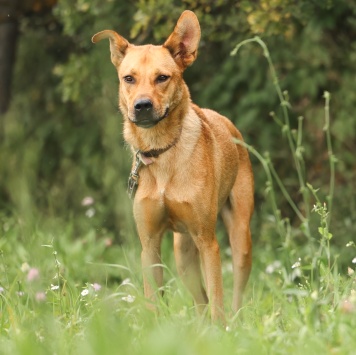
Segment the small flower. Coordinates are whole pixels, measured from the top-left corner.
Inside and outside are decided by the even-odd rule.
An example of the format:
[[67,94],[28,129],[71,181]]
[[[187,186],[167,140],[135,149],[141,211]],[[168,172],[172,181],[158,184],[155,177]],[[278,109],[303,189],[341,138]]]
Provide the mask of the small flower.
[[225,249],[225,254],[230,257],[232,256],[232,252],[231,247],[229,247]]
[[311,297],[315,302],[318,298],[318,293],[315,289],[311,294],[311,296],[310,294]]
[[355,311],[355,307],[354,304],[347,299],[346,299],[342,301],[340,305],[340,308],[343,313],[347,313],[347,314],[356,312]]
[[0,294],[4,292],[5,290],[1,285],[0,288]]
[[223,270],[224,272],[228,272],[232,273],[233,271],[233,266],[231,262],[225,262],[227,263],[223,263],[222,268],[223,266]]
[[42,336],[40,332],[35,332],[36,338],[37,336],[38,341],[42,343],[43,342],[45,338]]
[[86,217],[91,218],[95,215],[95,211],[96,212],[94,208],[89,208],[85,213]]
[[297,268],[301,266],[301,258],[298,258],[298,261],[297,261],[293,264],[291,268],[293,268],[291,269]]
[[130,278],[127,278],[123,280],[121,284],[123,285],[127,285],[131,283],[131,282]]
[[51,290],[58,290],[59,289],[59,285],[55,285],[51,284]]
[[89,294],[89,290],[88,289],[84,289],[81,293],[81,294],[83,297]]
[[20,297],[22,297],[24,294],[24,292],[22,291],[17,291],[16,294]]
[[135,296],[129,295],[122,297],[122,300],[127,302],[128,303],[133,303],[135,300]]
[[271,264],[267,266],[265,272],[268,274],[272,274],[274,271],[274,269],[272,265]]
[[94,204],[94,198],[90,196],[88,196],[84,198],[83,199],[81,203],[82,206],[90,206]]
[[268,274],[272,274],[272,273],[280,268],[282,264],[281,263],[279,260],[275,260],[274,262],[270,264],[266,267],[265,272]]
[[46,297],[46,296],[45,292],[37,292],[35,296],[35,298],[37,302],[41,302],[45,301]]
[[106,238],[104,241],[105,246],[108,247],[112,246],[113,242],[114,241],[110,238]]
[[183,307],[179,312],[179,317],[181,318],[185,318],[187,315],[187,308],[188,307],[184,306]]
[[31,282],[39,278],[39,270],[36,268],[30,268],[27,275],[27,281]]
[[26,272],[30,270],[30,267],[28,263],[26,262],[21,265],[21,270],[22,272]]
[[91,284],[92,288],[93,286],[94,291],[96,291],[96,292],[100,290],[101,289],[101,285],[97,283]]
[[355,264],[356,264],[356,258],[355,256],[352,260],[352,263]]

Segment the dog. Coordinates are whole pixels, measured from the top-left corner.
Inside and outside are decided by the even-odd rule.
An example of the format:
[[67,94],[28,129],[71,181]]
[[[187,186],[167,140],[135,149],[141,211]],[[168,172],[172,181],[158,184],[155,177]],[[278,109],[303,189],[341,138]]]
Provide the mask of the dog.
[[142,248],[141,256],[145,295],[151,302],[153,308],[163,281],[163,270],[161,266],[161,241],[165,230],[172,230],[174,237],[174,252],[178,274],[193,297],[197,310],[203,314],[209,305],[212,320],[225,322],[220,252],[215,230],[217,219],[220,214],[228,232],[232,255],[234,278],[232,310],[236,312],[240,309],[244,290],[249,277],[252,263],[252,249],[250,222],[254,207],[254,180],[248,151],[235,141],[244,139],[229,119],[209,109],[202,109],[192,103],[187,85],[183,79],[183,71],[196,60],[201,33],[198,19],[192,11],[183,11],[172,33],[162,45],[134,45],[114,31],[105,30],[94,35],[92,39],[94,44],[108,37],[110,44],[111,60],[117,70],[119,79],[119,106],[124,118],[124,139],[132,149],[134,157],[129,183],[129,191],[133,197],[133,212]]

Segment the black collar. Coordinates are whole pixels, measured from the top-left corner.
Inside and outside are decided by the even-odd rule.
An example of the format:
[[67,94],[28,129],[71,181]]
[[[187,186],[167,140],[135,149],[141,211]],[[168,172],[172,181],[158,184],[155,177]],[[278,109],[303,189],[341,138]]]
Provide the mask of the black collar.
[[152,150],[147,151],[143,151],[139,150],[139,154],[140,154],[147,158],[157,158],[162,154],[170,149],[176,145],[180,137],[181,133],[181,130],[179,134],[176,138],[171,144],[163,148],[152,149]]

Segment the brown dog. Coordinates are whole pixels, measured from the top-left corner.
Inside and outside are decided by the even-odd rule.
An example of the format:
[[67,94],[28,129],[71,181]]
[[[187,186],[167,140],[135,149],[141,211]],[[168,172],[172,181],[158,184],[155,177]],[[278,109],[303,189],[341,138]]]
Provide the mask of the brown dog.
[[[241,306],[242,294],[248,279],[251,267],[251,238],[249,225],[253,209],[253,175],[248,154],[245,148],[233,142],[233,137],[242,140],[241,134],[228,119],[211,110],[198,108],[191,101],[188,89],[182,77],[184,70],[196,60],[201,28],[194,12],[184,10],[173,32],[162,46],[145,45],[134,46],[114,31],[105,30],[93,36],[94,43],[106,38],[110,40],[111,59],[118,72],[120,108],[124,117],[124,137],[135,153],[136,158],[129,181],[131,193],[135,194],[133,205],[134,214],[142,247],[142,261],[145,297],[154,300],[158,289],[162,285],[163,273],[161,262],[161,239],[165,230],[169,229],[174,231],[174,250],[178,272],[193,296],[197,307],[202,312],[210,300],[212,320],[224,320],[221,262],[215,231],[217,217],[219,212],[228,231],[233,259],[234,283],[233,310],[237,311]],[[204,274],[206,291],[203,284],[201,266]]]

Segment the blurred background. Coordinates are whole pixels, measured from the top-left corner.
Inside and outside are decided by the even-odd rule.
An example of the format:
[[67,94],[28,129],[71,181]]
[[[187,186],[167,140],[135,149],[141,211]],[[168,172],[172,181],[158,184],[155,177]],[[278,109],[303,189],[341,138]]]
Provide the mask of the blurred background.
[[[352,0],[273,0],[269,1],[191,0],[180,1],[150,0],[124,1],[112,0],[0,0],[0,226],[6,232],[15,224],[31,230],[37,229],[54,231],[54,226],[69,226],[73,239],[91,230],[95,239],[107,238],[108,242],[120,244],[130,239],[136,240],[130,202],[125,191],[132,156],[122,138],[122,118],[117,105],[117,74],[110,60],[109,43],[91,44],[92,34],[105,29],[113,29],[135,44],[152,43],[161,45],[171,32],[182,11],[188,9],[195,12],[201,24],[202,34],[198,59],[184,74],[193,100],[200,106],[217,110],[231,119],[242,132],[246,142],[262,153],[268,151],[278,172],[299,208],[304,210],[290,151],[279,126],[270,116],[271,111],[279,112],[280,106],[262,49],[254,44],[243,47],[234,58],[229,55],[232,50],[242,40],[258,35],[267,43],[283,89],[288,90],[291,106],[291,126],[296,128],[298,116],[303,116],[303,145],[305,153],[307,180],[320,190],[321,198],[328,193],[330,174],[324,131],[324,90],[331,92],[331,130],[334,152],[338,159],[332,225],[335,237],[332,242],[335,248],[342,248],[350,240],[355,240],[356,206],[356,113],[356,2]],[[267,245],[278,246],[282,241],[277,238],[270,207],[265,197],[266,176],[258,160],[252,157],[256,181],[256,210],[252,224],[255,250]],[[299,229],[299,223],[289,205],[277,194],[278,204],[283,216],[290,219],[292,228]],[[27,239],[16,236],[25,243]]]

